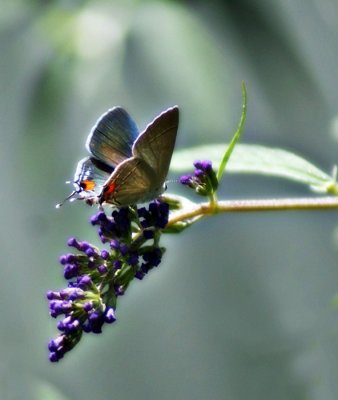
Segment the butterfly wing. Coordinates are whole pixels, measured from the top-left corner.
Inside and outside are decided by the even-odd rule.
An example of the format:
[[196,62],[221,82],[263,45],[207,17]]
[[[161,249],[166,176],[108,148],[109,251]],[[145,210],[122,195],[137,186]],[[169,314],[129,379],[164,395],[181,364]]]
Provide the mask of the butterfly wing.
[[155,178],[155,182],[152,183],[156,186],[163,186],[165,180],[167,176],[176,139],[179,120],[179,110],[177,106],[174,106],[163,112],[153,120],[139,136],[135,142],[132,150],[134,158],[139,158],[145,161],[151,168],[154,172]]
[[138,129],[134,121],[126,111],[120,107],[114,107],[100,117],[92,129],[87,139],[86,146],[89,152],[97,159],[112,167],[114,167],[126,159],[132,156],[132,146],[139,134]]
[[151,200],[162,192],[162,188],[154,196],[153,183],[155,179],[154,172],[146,162],[139,158],[132,157],[119,164],[105,184],[99,198],[99,203],[101,204],[105,202],[121,207],[144,202]]
[[89,197],[98,196],[100,193],[104,184],[112,173],[114,169],[103,163],[97,160],[92,157],[87,157],[79,161],[74,177],[74,181],[73,181],[75,188],[78,188],[78,193],[81,193],[81,198],[85,198]]
[[168,172],[170,162],[175,144],[178,126],[179,114],[178,107],[172,107],[162,113],[152,121],[140,135],[135,142],[132,149],[133,156],[119,164],[105,184],[99,198],[99,203],[106,202],[120,207],[149,201],[161,194],[163,190],[163,185]]
[[115,169],[107,165],[92,157],[86,157],[78,162],[73,182],[74,190],[69,196],[56,206],[58,208],[62,206],[66,200],[72,201],[77,199],[84,200],[97,200],[98,196],[101,192],[104,184]]

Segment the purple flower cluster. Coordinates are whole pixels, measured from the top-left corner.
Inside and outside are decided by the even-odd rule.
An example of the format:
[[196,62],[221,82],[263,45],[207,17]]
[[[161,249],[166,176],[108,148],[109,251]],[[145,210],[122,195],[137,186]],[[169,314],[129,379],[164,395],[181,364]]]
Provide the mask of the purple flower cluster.
[[169,209],[169,204],[163,203],[157,201],[150,204],[148,210],[144,207],[138,209],[138,215],[140,219],[140,223],[143,229],[143,235],[148,239],[154,238],[154,229],[164,229],[168,223]]
[[116,238],[122,239],[126,239],[130,237],[131,231],[131,217],[132,217],[130,209],[126,208],[121,208],[121,209],[113,211],[111,217],[107,216],[105,212],[101,211],[94,215],[91,219],[91,224],[94,226],[98,226],[98,234],[102,242],[102,243],[106,243]]
[[159,247],[159,238],[168,221],[169,211],[169,205],[155,200],[146,208],[122,208],[118,210],[114,210],[109,217],[102,210],[91,218],[91,224],[98,227],[98,234],[102,243],[107,244],[107,248],[101,250],[86,241],[79,241],[73,237],[68,240],[68,245],[76,251],[60,256],[60,263],[63,267],[64,278],[68,281],[68,287],[59,291],[50,291],[46,294],[49,301],[50,315],[54,318],[63,317],[57,324],[60,335],[48,343],[50,361],[54,362],[58,361],[80,341],[83,333],[101,333],[104,323],[113,323],[116,319],[115,311],[118,297],[123,295],[133,278],[142,279],[154,267],[159,266],[164,252],[164,248]]
[[218,185],[218,181],[215,173],[212,167],[212,163],[208,159],[203,161],[195,161],[194,164],[195,170],[193,175],[185,175],[180,177],[180,183],[189,187],[195,190],[197,194],[204,196],[209,196],[213,194],[217,189]]

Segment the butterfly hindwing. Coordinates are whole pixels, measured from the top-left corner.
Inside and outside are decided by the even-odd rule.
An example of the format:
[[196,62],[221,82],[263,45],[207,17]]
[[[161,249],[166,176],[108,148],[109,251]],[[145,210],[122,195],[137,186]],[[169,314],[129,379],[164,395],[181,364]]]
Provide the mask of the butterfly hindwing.
[[61,207],[67,200],[72,201],[78,199],[87,201],[91,204],[97,202],[98,196],[101,192],[104,184],[113,172],[114,168],[109,166],[98,160],[92,157],[86,157],[78,162],[73,181],[67,183],[73,183],[74,189],[62,202],[56,205],[57,208]]
[[99,204],[104,202],[120,206],[125,206],[144,202],[154,198],[162,192],[162,188],[160,188],[154,193],[155,188],[153,184],[155,178],[153,170],[142,159],[131,157],[120,164],[112,174],[104,186],[102,192],[99,197]]
[[114,107],[101,116],[91,131],[86,142],[86,146],[90,153],[97,159],[113,167],[114,167],[126,159],[132,156],[132,146],[138,136],[139,132],[135,122],[123,108],[119,107]]
[[74,177],[73,183],[78,187],[77,192],[80,196],[80,198],[86,198],[98,196],[102,189],[102,187],[109,177],[113,171],[113,168],[106,165],[95,159],[91,157],[87,157],[79,161]]

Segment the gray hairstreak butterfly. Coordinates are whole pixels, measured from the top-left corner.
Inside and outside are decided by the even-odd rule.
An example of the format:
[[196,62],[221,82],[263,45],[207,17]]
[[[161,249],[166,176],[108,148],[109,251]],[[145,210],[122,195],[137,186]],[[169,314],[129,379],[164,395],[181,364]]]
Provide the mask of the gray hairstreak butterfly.
[[146,202],[158,197],[164,190],[165,182],[175,144],[179,120],[179,108],[175,106],[164,111],[159,115],[140,134],[135,123],[128,113],[122,107],[114,107],[101,116],[89,134],[86,144],[90,156],[83,159],[78,163],[73,182],[75,190],[61,203],[56,206],[59,207],[67,200],[72,201],[76,199],[84,200],[90,204],[99,203],[108,203],[120,207]]

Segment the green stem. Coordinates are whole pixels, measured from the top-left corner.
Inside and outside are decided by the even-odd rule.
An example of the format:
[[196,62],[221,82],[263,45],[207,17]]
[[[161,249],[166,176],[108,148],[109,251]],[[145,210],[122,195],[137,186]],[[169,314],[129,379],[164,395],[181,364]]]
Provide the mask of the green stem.
[[247,94],[245,82],[243,80],[242,85],[242,96],[243,102],[242,107],[242,111],[238,127],[231,141],[228,146],[219,166],[217,173],[217,178],[218,182],[220,182],[225,171],[226,166],[235,147],[237,143],[240,138],[243,131],[246,119],[247,109]]
[[217,209],[218,205],[217,207],[218,202],[217,198],[217,194],[214,190],[210,196],[210,204],[209,202],[211,209]]
[[264,211],[279,211],[302,210],[319,210],[338,209],[338,197],[318,197],[316,198],[304,198],[268,199],[246,200],[239,200],[221,201],[215,204],[213,202],[196,204],[196,207],[179,213],[175,213],[173,217],[169,219],[168,227],[178,222],[188,220],[200,216],[208,216],[224,212],[241,212]]

